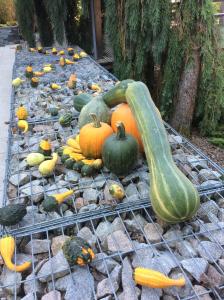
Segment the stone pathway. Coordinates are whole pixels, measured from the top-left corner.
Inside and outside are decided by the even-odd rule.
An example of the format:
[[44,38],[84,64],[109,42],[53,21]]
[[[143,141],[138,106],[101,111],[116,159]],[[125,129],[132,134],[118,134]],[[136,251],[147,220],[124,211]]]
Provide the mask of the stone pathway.
[[12,74],[13,66],[15,58],[15,45],[9,45],[4,47],[0,47],[0,93],[1,97],[0,120],[0,206],[1,206],[3,195],[4,182],[3,182],[5,174],[5,162],[7,151],[8,124],[6,126],[5,122],[9,121],[10,111],[11,84],[12,78]]

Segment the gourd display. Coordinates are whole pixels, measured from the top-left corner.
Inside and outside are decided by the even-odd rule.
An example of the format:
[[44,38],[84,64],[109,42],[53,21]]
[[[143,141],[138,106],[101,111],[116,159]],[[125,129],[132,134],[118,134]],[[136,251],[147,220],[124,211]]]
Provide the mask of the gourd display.
[[93,123],[86,124],[86,125],[81,128],[79,138],[79,142],[82,153],[85,157],[90,158],[100,158],[102,153],[102,148],[105,141],[113,132],[112,128],[106,123],[100,122],[96,114],[91,113],[90,116],[92,119]]
[[50,141],[47,139],[42,139],[39,144],[38,152],[44,155],[45,156],[50,156],[52,152],[52,147]]
[[102,156],[104,165],[113,173],[119,176],[123,176],[128,174],[137,162],[138,154],[138,144],[136,139],[130,135],[125,133],[125,128],[122,122],[117,123],[117,133],[112,135],[108,138],[106,140],[103,146]]
[[126,97],[125,95],[128,84],[134,82],[134,81],[130,79],[127,79],[122,81],[117,84],[111,89],[103,95],[103,99],[106,105],[110,107],[113,107],[121,103],[126,102]]
[[136,138],[139,144],[139,148],[142,152],[144,150],[140,134],[138,130],[136,122],[132,112],[128,104],[124,103],[123,103],[116,107],[116,108],[112,114],[111,119],[111,128],[112,126],[114,132],[118,131],[116,125],[118,121],[120,121],[124,123],[126,133],[130,134]]
[[95,257],[95,255],[89,244],[83,239],[79,237],[72,237],[65,241],[65,242],[62,248],[63,252],[64,255],[68,262],[71,266],[75,265],[84,266],[92,261]]
[[40,164],[38,169],[41,174],[41,175],[46,176],[50,176],[53,172],[56,165],[58,159],[58,155],[57,153],[53,153],[52,157],[54,157],[50,160],[47,160],[43,162]]
[[22,132],[25,133],[28,131],[29,127],[28,122],[25,120],[19,120],[17,123],[18,128],[24,131]]
[[16,265],[12,263],[12,258],[14,254],[15,250],[15,241],[13,237],[11,236],[3,236],[0,240],[0,253],[2,257],[7,268],[12,271],[21,272],[26,270],[31,266],[31,262],[24,262],[24,263],[20,265]]
[[69,190],[63,193],[55,194],[49,196],[47,195],[46,194],[45,198],[42,203],[43,209],[48,212],[54,211],[59,208],[57,207],[66,200],[65,199],[72,195],[74,192],[73,190]]
[[20,106],[16,111],[16,115],[19,120],[26,120],[28,116],[28,113],[25,107],[21,104]]
[[59,118],[59,122],[62,127],[67,127],[71,125],[72,119],[72,114],[70,113],[65,113],[64,115]]
[[28,78],[32,78],[33,74],[33,69],[31,65],[28,65],[25,70],[25,76]]
[[41,153],[31,153],[26,157],[26,161],[29,166],[34,166],[38,165],[44,161],[45,160],[45,156]]
[[38,86],[39,82],[39,81],[38,77],[32,77],[31,79],[31,83],[30,81],[32,87],[36,88]]
[[129,83],[126,93],[126,98],[136,120],[142,139],[147,160],[150,170],[150,195],[152,206],[158,217],[168,223],[175,223],[182,222],[191,218],[197,211],[200,202],[198,193],[196,189],[187,177],[178,169],[173,160],[165,128],[159,112],[152,100],[150,94],[146,85],[140,82]]
[[166,288],[175,286],[177,287],[181,287],[185,285],[185,278],[174,279],[170,278],[159,272],[151,269],[147,269],[138,267],[139,268],[135,268],[133,276],[134,278],[135,283],[138,284],[151,288]]
[[124,190],[120,185],[116,184],[113,184],[109,186],[109,193],[115,198],[120,200],[124,198],[125,194]]
[[81,93],[81,94],[74,96],[73,101],[73,105],[75,109],[79,112],[81,111],[84,106],[92,100],[92,98],[89,94],[85,93]]
[[6,206],[0,208],[0,224],[6,226],[10,226],[15,225],[21,221],[26,214],[27,213],[26,206],[23,204],[10,204]]
[[110,110],[104,102],[102,97],[100,96],[96,96],[98,97],[93,97],[91,101],[84,106],[81,111],[79,116],[78,125],[80,129],[86,124],[92,122],[92,118],[90,116],[91,113],[94,113],[97,117],[100,122],[102,122],[110,124],[111,116]]

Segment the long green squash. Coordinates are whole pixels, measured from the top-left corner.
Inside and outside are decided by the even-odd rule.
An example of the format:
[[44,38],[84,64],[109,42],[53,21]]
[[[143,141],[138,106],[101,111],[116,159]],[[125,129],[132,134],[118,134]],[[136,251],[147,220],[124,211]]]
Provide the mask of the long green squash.
[[191,218],[196,212],[200,204],[199,195],[196,189],[186,176],[178,169],[173,160],[165,128],[159,112],[153,102],[150,94],[146,85],[140,82],[129,83],[126,93],[127,101],[135,117],[142,139],[147,160],[150,170],[150,196],[153,209],[158,216],[160,218],[168,223],[176,223],[184,221]]

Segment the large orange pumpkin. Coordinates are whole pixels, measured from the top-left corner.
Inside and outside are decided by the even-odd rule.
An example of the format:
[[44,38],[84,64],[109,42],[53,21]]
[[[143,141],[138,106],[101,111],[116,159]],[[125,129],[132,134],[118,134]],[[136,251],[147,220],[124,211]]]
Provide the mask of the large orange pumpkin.
[[93,120],[93,123],[89,123],[83,126],[80,131],[79,140],[80,147],[83,155],[88,158],[100,158],[102,153],[102,148],[105,141],[113,132],[112,128],[106,123],[102,122],[100,122],[95,114],[90,114]]
[[114,132],[117,132],[117,125],[116,127],[117,122],[121,122],[124,124],[126,133],[130,134],[136,138],[139,144],[140,149],[143,153],[144,150],[142,142],[139,131],[138,132],[137,124],[131,111],[130,107],[125,103],[118,105],[115,110],[112,114],[111,121],[111,125],[113,129]]

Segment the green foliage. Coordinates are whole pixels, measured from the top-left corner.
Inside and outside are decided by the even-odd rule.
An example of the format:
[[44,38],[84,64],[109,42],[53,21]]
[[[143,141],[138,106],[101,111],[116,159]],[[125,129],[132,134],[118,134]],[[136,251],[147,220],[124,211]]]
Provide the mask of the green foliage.
[[65,0],[66,4],[67,14],[67,18],[65,22],[65,27],[67,40],[69,45],[72,45],[77,44],[78,40],[78,22],[77,18],[79,14],[79,12],[78,1],[70,0]]
[[34,4],[33,0],[15,0],[16,15],[19,25],[21,33],[23,37],[28,43],[30,47],[34,47],[35,46],[34,27]]
[[48,14],[50,18],[52,27],[55,34],[55,37],[58,43],[62,45],[65,40],[65,29],[64,22],[66,21],[67,17],[67,9],[65,0],[53,0],[55,1],[49,0],[44,0],[44,3]]
[[211,137],[213,138],[209,138],[208,141],[214,145],[224,149],[224,138],[219,137],[221,138],[216,137],[218,138],[214,137]]
[[41,45],[45,47],[49,47],[52,46],[54,40],[53,37],[53,33],[50,21],[50,19],[46,11],[43,0],[34,0],[35,11],[37,22],[38,30],[40,37]]

